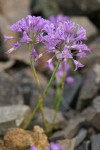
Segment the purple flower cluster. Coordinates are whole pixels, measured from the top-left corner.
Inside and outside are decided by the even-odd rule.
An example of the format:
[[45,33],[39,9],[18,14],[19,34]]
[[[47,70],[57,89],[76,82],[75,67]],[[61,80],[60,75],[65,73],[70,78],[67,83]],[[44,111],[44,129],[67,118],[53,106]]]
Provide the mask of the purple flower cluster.
[[[60,144],[51,142],[50,145],[50,147],[46,147],[45,150],[61,150],[62,146]],[[31,146],[30,150],[38,150],[35,146]]]
[[[14,32],[17,32],[22,34],[22,36],[19,41],[18,40],[16,44],[15,42],[12,46],[11,44],[12,48],[6,52],[8,53],[6,54],[9,54],[17,49],[24,43],[29,43],[27,44],[32,43],[34,45],[38,43],[39,43],[39,37],[38,37],[41,32],[43,29],[44,25],[48,23],[49,21],[44,19],[40,17],[37,17],[28,15],[26,18],[22,18],[22,19],[18,21],[9,28]],[[4,35],[5,40],[11,40],[15,38],[11,36],[8,36]],[[36,52],[34,48],[34,53],[36,57]]]
[[[49,60],[46,62],[50,64],[54,58],[63,60],[60,66],[60,68],[65,68],[64,70],[66,70],[68,63],[68,59],[72,60],[75,66],[75,70],[77,70],[79,67],[83,67],[84,65],[80,63],[80,62],[76,60],[77,57],[82,58],[86,56],[86,53],[90,51],[90,50],[84,42],[87,38],[86,37],[86,30],[82,27],[78,27],[80,26],[70,21],[67,17],[59,15],[58,17],[53,17],[53,16],[48,20],[41,18],[43,17],[37,17],[28,15],[27,17],[20,20],[11,26],[11,30],[15,32],[19,32],[23,35],[22,36],[19,41],[11,45],[12,47],[11,49],[7,51],[7,54],[9,54],[17,49],[24,43],[32,44],[33,46],[33,48],[31,52],[31,56],[35,59],[33,60],[36,61],[46,53],[52,53],[53,55],[53,57]],[[35,45],[39,43],[42,43],[46,49],[44,53],[40,54],[37,53],[35,49]],[[5,35],[4,38],[7,40],[11,40],[15,37]],[[60,69],[58,70],[58,74],[61,74],[61,72],[59,72]],[[64,67],[63,65],[64,63]]]
[[[82,27],[80,27],[74,23],[73,23],[68,20],[66,21],[62,21],[64,22],[58,21],[58,23],[56,25],[52,23],[49,26],[47,25],[44,27],[45,35],[41,34],[39,40],[43,43],[44,43],[46,49],[48,53],[54,53],[53,59],[54,57],[54,55],[57,59],[61,59],[66,61],[67,63],[68,59],[71,59],[75,65],[75,69],[76,71],[79,67],[83,67],[84,65],[80,63],[80,62],[75,59],[77,57],[75,56],[82,58],[86,56],[86,52],[89,52],[90,50],[87,46],[83,41],[86,40],[86,32],[84,28]],[[49,63],[51,61],[50,59]]]

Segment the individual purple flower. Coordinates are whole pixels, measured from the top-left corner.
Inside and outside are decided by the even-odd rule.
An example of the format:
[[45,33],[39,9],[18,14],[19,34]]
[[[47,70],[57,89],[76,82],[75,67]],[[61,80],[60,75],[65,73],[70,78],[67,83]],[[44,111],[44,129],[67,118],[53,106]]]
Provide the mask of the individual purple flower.
[[73,60],[75,65],[75,70],[76,70],[81,67],[83,67],[85,66],[78,61],[77,60]]
[[80,40],[86,40],[87,39],[86,34],[86,30],[82,27],[80,27],[76,33],[77,35],[77,39]]
[[15,49],[13,47],[11,48],[7,51],[6,50],[6,54],[11,54]]
[[65,46],[61,54],[59,56],[59,53],[57,57],[60,58],[73,58],[72,55],[68,49],[66,45]]
[[35,49],[33,48],[30,54],[32,56],[35,58],[39,57],[38,56],[38,55]]
[[52,16],[48,19],[55,25],[56,25],[60,22],[63,22],[68,20],[68,17],[63,15],[60,15],[56,16]]
[[34,59],[34,61],[36,61],[42,57],[43,55],[43,53],[40,53],[39,56],[34,48],[33,48],[30,54],[30,57],[31,55]]
[[47,51],[52,53],[57,50],[55,48],[60,41],[60,34],[59,36],[58,32],[55,32],[55,28],[54,24],[50,23],[51,24],[46,24],[43,29],[44,32],[40,34],[39,39],[39,41],[43,43]]
[[32,39],[30,38],[29,37],[25,31],[23,32],[23,36],[20,41],[22,43],[28,43],[32,42]]
[[80,52],[76,55],[81,58],[86,57],[86,53],[84,52]]
[[26,23],[26,19],[24,18],[23,18],[17,22],[19,27],[22,33],[23,31],[28,32],[29,27],[28,27]]
[[21,44],[17,42],[18,43],[15,43],[11,44],[14,49],[18,49],[21,45]]
[[65,34],[64,27],[62,22],[60,22],[56,25],[58,26],[54,26],[55,28],[55,37],[59,39],[65,40]]
[[60,67],[57,71],[56,76],[60,78],[62,78],[64,74],[62,73],[64,73],[62,69]]
[[20,26],[19,22],[17,22],[11,26],[10,29],[14,32],[22,32],[22,30]]
[[38,150],[35,146],[31,146],[30,150]]
[[5,40],[10,40],[15,39],[13,38],[15,37],[11,36],[4,35]]
[[69,65],[66,61],[66,59],[64,59],[61,63],[57,71],[56,76],[60,78],[62,78],[64,75],[67,79],[67,76],[70,70],[70,66]]
[[90,48],[88,48],[86,44],[79,43],[81,44],[77,45],[76,49],[80,52],[84,51],[85,53],[85,51],[90,52]]
[[[56,73],[56,77],[59,79],[60,79],[65,76],[66,79],[64,80],[69,81],[66,83],[70,84],[73,83],[73,77],[69,76],[70,66],[66,61],[66,59],[64,59],[61,63]],[[47,67],[53,72],[55,68],[55,64],[52,62],[52,58],[48,60],[47,63]]]
[[10,54],[21,46],[21,44],[17,42],[18,43],[15,43],[11,44],[12,48],[7,51],[6,54]]
[[75,23],[72,22],[68,20],[69,21],[64,22],[64,24],[65,32],[69,32],[67,33],[71,32],[72,34],[72,32],[75,27]]
[[40,18],[34,28],[34,31],[37,33],[41,32],[41,30],[42,30],[44,26],[48,21],[40,17]]
[[50,59],[47,61],[47,65],[46,66],[52,71],[54,71],[54,66],[52,62],[52,59]]
[[69,85],[73,84],[74,82],[74,78],[71,76],[67,76],[66,81]]
[[51,142],[50,145],[50,150],[61,150],[62,146],[58,143],[55,143]]

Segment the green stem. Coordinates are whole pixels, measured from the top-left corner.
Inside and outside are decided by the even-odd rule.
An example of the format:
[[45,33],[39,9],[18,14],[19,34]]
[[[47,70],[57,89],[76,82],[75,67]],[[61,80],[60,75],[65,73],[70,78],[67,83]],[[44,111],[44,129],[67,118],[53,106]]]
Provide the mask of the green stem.
[[42,120],[44,125],[44,129],[46,133],[47,131],[47,125],[45,124],[47,124],[43,110],[43,102],[44,100],[42,96],[40,95],[39,101],[40,105],[39,107],[41,112]]
[[[31,66],[33,74],[37,84],[38,92],[38,97],[41,105],[39,105],[40,107],[40,109],[42,117],[43,123],[46,130],[46,121],[44,116],[43,107],[43,98],[41,94],[40,87],[40,83],[36,72],[35,68],[33,64],[33,62],[34,61],[30,60],[31,62]],[[37,103],[37,105],[38,105],[38,104]]]
[[54,102],[54,106],[53,104],[54,111],[56,109],[57,101],[58,101],[59,93],[61,92],[60,83],[57,82],[56,91],[56,96]]
[[[52,121],[52,124],[51,124],[51,130],[50,130],[50,133],[52,133],[52,131],[54,127],[55,120],[60,106],[61,101],[63,96],[63,91],[64,91],[64,84],[65,84],[65,76],[63,76],[63,78],[62,78],[62,82],[61,82],[61,92],[60,92],[60,86],[57,86],[57,99],[56,99],[55,113]],[[60,93],[59,92],[60,92]],[[59,93],[59,94],[58,94]]]
[[[27,129],[34,117],[37,110],[40,108],[41,113],[43,122],[44,124],[45,130],[46,128],[46,121],[44,116],[43,107],[43,103],[42,105],[43,101],[43,98],[41,94],[41,88],[39,80],[34,66],[33,59],[34,58],[30,57],[30,62],[33,75],[36,81],[36,83],[38,90],[38,96],[39,100],[38,104],[37,104],[35,109],[33,111],[31,116],[29,120],[25,126],[24,128]],[[31,53],[33,46],[32,48],[32,44],[29,44],[29,49]]]
[[40,101],[36,106],[34,110],[31,115],[31,116],[28,121],[26,125],[25,124],[24,129],[27,129],[30,124],[32,121],[35,115],[35,114],[40,107],[41,103]]
[[[30,63],[32,71],[34,78],[36,81],[37,86],[38,90],[39,95],[40,93],[40,84],[36,71],[33,63],[34,61],[33,62],[33,57],[31,55],[30,59]],[[29,44],[29,49],[31,53],[32,50],[32,44]]]
[[62,60],[60,59],[59,59],[55,69],[52,75],[48,84],[47,85],[43,94],[43,98],[45,98],[48,91],[55,77],[55,75],[57,71]]

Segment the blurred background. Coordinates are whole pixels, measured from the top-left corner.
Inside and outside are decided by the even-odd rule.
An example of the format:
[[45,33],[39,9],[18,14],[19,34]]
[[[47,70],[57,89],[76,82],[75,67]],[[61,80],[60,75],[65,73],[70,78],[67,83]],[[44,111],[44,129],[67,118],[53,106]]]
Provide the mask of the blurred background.
[[[67,125],[69,128],[73,121],[77,123],[73,125],[73,129],[66,128],[66,136],[72,138],[76,136],[78,132],[80,132],[83,127],[85,131],[82,131],[82,136],[86,136],[83,139],[87,137],[86,141],[90,139],[91,136],[96,134],[100,132],[100,1],[98,0],[0,0],[0,108],[3,106],[21,105],[21,110],[25,111],[27,110],[22,109],[26,104],[29,108],[27,109],[33,109],[37,102],[37,90],[35,82],[33,79],[30,67],[29,60],[29,55],[27,46],[24,46],[9,56],[5,55],[5,51],[11,47],[3,40],[3,34],[11,36],[19,37],[18,33],[13,33],[8,29],[11,25],[20,19],[27,16],[29,14],[37,16],[41,16],[47,18],[51,16],[55,16],[60,14],[64,15],[69,16],[70,19],[86,29],[87,33],[88,40],[87,42],[88,46],[92,49],[91,53],[84,59],[81,61],[87,66],[82,69],[78,71],[70,74],[74,77],[74,83],[70,85],[65,85],[64,95],[61,103],[60,110],[64,117],[67,121]],[[42,91],[47,83],[50,76],[50,72],[44,67],[45,61],[45,57],[39,61],[36,67],[42,87]],[[50,110],[46,109],[46,115],[50,114],[55,94],[56,83],[55,82],[49,91],[44,105]],[[38,50],[43,51],[43,48],[40,44],[37,48]],[[58,129],[62,130],[62,126],[58,122],[59,126]],[[84,122],[86,124],[83,126],[78,126]],[[85,121],[81,119],[83,115],[85,117]],[[46,55],[44,56],[47,58],[50,56]],[[38,118],[35,122],[39,122]],[[76,129],[77,125],[78,127],[77,132]],[[56,135],[53,137],[55,138],[58,136]],[[92,116],[90,117],[91,112],[92,112]],[[60,135],[63,136],[60,132]],[[63,127],[64,133],[65,131]]]

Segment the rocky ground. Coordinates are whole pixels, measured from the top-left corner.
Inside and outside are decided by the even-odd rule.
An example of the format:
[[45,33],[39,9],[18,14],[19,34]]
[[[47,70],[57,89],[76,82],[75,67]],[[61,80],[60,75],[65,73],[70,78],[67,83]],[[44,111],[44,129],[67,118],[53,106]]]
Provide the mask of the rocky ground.
[[[43,148],[49,144],[45,135],[41,137],[41,134],[43,134],[43,130],[36,126],[35,131],[30,131],[26,131],[22,129],[25,124],[29,118],[31,112],[35,107],[37,103],[37,91],[36,84],[33,78],[29,63],[29,56],[26,45],[24,46],[10,56],[5,56],[4,50],[8,50],[9,45],[3,41],[2,35],[5,34],[12,35],[12,33],[7,29],[10,25],[19,19],[26,16],[29,12],[29,5],[30,5],[28,0],[20,1],[16,1],[10,0],[8,4],[1,0],[0,3],[0,67],[0,138],[1,136],[0,145],[0,150],[28,150],[31,145],[35,143],[35,144],[39,149]],[[85,13],[90,14],[94,12],[100,11],[96,6],[98,1],[95,1],[95,5],[92,5],[91,9],[88,9],[88,5],[85,0],[83,3],[76,3],[74,10],[75,13],[78,7],[81,10],[79,15],[84,15],[82,16],[76,16],[72,13],[71,20],[84,27],[87,31],[88,43],[87,43],[92,50],[90,54],[84,59],[82,61],[86,66],[75,74],[73,74],[74,79],[74,83],[71,85],[65,85],[64,95],[61,103],[59,112],[56,119],[53,133],[48,140],[53,141],[59,141],[64,146],[64,150],[100,150],[100,36],[98,27],[90,21],[88,15],[86,17]],[[54,112],[52,108],[53,103],[55,94],[55,82],[49,91],[46,99],[44,105],[44,110],[46,119],[48,123],[48,128],[51,123]],[[48,81],[48,71],[43,66],[45,58],[39,62],[39,63],[36,67],[40,81],[42,86],[42,91],[44,89]],[[30,127],[31,130],[35,124],[42,125],[40,114],[38,113],[35,118]],[[39,8],[35,6],[34,10],[31,4],[31,11],[35,10],[35,13],[40,12]],[[41,52],[43,48],[40,46],[38,48]],[[40,146],[42,142],[45,141],[44,145]],[[38,141],[43,141],[39,144],[36,144]],[[73,4],[69,6],[73,9]],[[61,5],[61,9],[65,6]],[[14,129],[7,130],[12,127]],[[46,18],[44,11],[43,14]],[[18,37],[18,35],[14,35],[14,36]],[[17,130],[16,127],[20,127]],[[35,141],[36,137],[37,137],[37,141]],[[59,4],[61,1],[59,0]],[[56,11],[58,12],[58,8]]]

